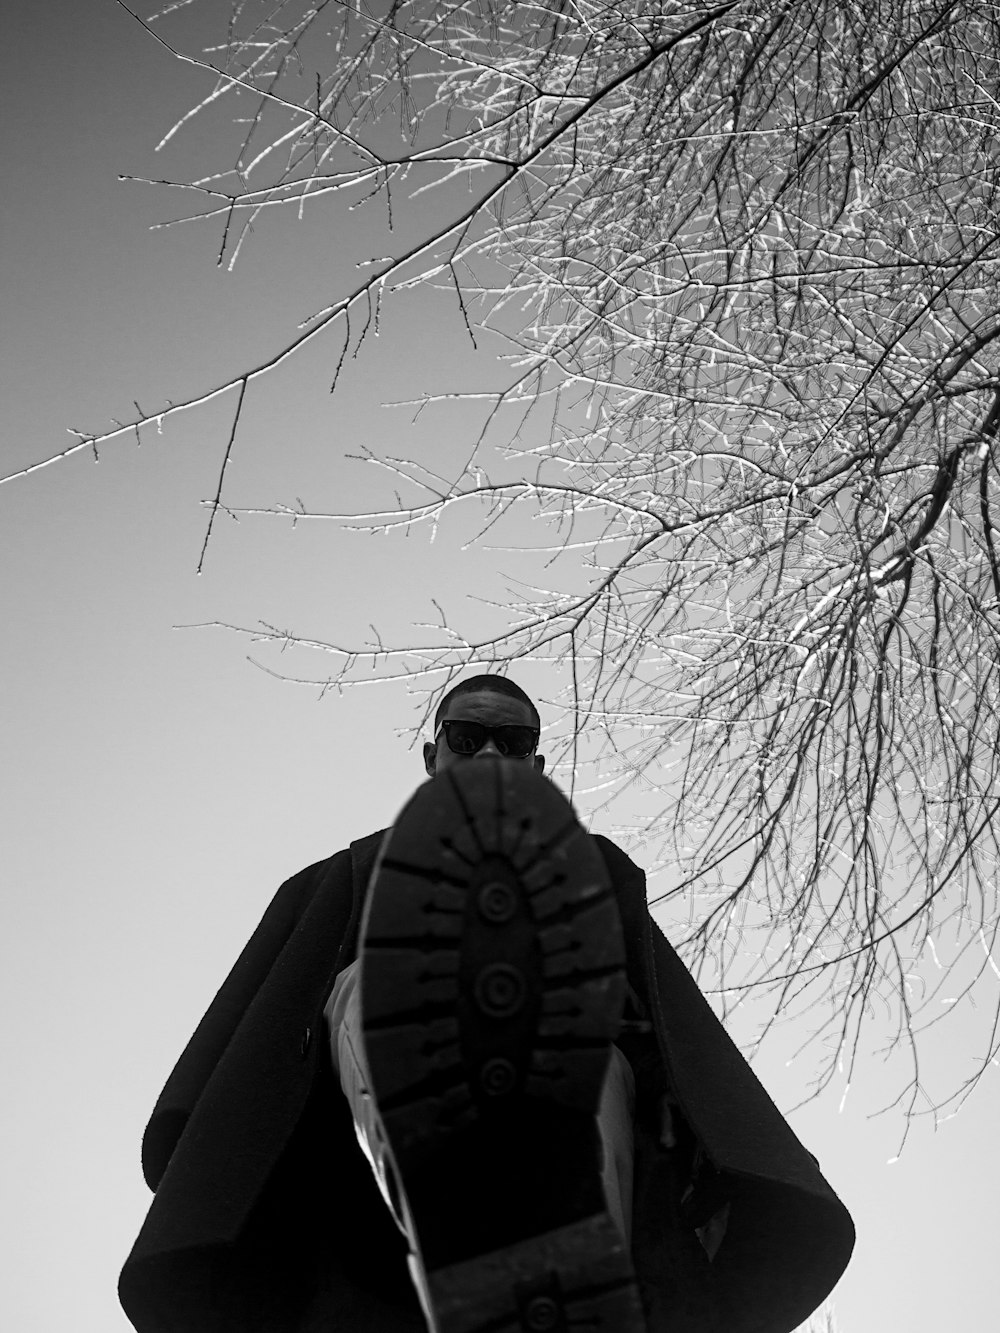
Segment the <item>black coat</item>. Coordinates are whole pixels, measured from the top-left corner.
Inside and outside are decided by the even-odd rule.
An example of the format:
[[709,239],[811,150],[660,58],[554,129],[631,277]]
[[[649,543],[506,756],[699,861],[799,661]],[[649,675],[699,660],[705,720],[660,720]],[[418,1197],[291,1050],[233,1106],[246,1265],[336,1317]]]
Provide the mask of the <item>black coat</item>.
[[[119,1280],[122,1305],[139,1333],[425,1333],[406,1272],[404,1244],[381,1201],[332,1070],[322,1011],[337,973],[355,957],[362,901],[382,834],[377,832],[283,883],[169,1077],[143,1137],[143,1171],[156,1196]],[[616,888],[626,938],[629,981],[652,1026],[652,1036],[621,1038],[638,1076],[633,1253],[653,1333],[788,1333],[824,1299],[846,1266],[855,1239],[850,1217],[722,1028],[693,980],[648,913],[644,875],[612,842],[597,838]],[[725,1239],[711,1263],[693,1231],[724,1203],[730,1204]],[[659,1144],[657,1106],[668,1088],[680,1110],[677,1148],[666,1152]]]

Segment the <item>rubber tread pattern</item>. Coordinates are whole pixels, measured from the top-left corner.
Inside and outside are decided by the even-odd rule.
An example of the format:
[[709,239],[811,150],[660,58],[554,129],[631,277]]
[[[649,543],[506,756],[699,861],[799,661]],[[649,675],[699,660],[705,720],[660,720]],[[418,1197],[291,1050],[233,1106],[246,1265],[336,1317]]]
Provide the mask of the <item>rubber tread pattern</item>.
[[643,1313],[629,1258],[615,1226],[607,1217],[592,1219],[431,1275],[429,1290],[435,1314],[435,1333],[645,1333]]
[[[535,1329],[595,1333],[642,1333],[644,1323],[629,1256],[603,1202],[594,1116],[627,992],[621,923],[604,861],[555,785],[523,764],[483,759],[454,767],[420,787],[401,813],[381,850],[362,923],[361,996],[364,1041],[374,1097],[419,1248],[433,1305],[434,1333],[535,1333]],[[518,999],[499,1015],[481,998],[497,986]],[[489,887],[507,906],[498,914],[480,909],[481,895]]]
[[[513,1055],[505,1039],[517,1017],[478,1023],[460,994],[462,963],[475,974],[497,960],[520,968],[536,994],[532,1034],[514,1050],[520,1094],[594,1114],[625,999],[624,948],[616,906],[603,859],[554,784],[522,765],[482,760],[450,770],[420,788],[397,819],[376,866],[363,929],[361,985],[366,1052],[380,1110],[398,1157],[438,1132],[447,1134],[485,1110],[475,1072],[492,1057]],[[522,905],[518,920],[495,924],[476,911],[475,900],[483,884],[507,881]],[[512,946],[513,957],[501,953],[505,938]]]

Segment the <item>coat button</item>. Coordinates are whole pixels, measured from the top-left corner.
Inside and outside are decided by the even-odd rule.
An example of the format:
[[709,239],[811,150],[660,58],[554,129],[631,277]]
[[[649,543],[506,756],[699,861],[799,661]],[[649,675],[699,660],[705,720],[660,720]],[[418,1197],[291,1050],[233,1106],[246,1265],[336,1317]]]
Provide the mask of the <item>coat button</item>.
[[311,1045],[312,1039],[312,1032],[311,1027],[307,1026],[304,1030],[301,1038],[299,1050],[302,1058],[306,1057]]

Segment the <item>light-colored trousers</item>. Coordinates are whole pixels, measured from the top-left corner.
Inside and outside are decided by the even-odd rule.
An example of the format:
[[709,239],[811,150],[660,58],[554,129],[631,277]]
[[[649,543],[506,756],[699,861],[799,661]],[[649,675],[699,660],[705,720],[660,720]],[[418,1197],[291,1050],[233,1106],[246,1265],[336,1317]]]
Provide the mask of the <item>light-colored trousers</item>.
[[[360,1146],[371,1166],[381,1194],[412,1249],[412,1230],[407,1223],[404,1200],[400,1199],[387,1160],[388,1155],[370,1086],[362,1039],[358,959],[338,974],[324,1011],[328,1028],[332,1062],[350,1106]],[[630,1246],[633,1185],[635,1083],[631,1067],[621,1051],[614,1045],[596,1117],[602,1149],[602,1181],[609,1214],[618,1225],[626,1245]]]

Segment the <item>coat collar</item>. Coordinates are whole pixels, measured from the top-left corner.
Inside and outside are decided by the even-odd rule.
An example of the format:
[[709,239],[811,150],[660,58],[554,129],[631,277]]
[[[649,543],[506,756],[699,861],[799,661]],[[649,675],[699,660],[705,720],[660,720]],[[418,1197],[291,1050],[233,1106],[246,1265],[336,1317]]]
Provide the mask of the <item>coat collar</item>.
[[352,842],[350,848],[352,875],[352,903],[351,912],[338,963],[339,968],[347,966],[357,955],[360,923],[368,888],[379,852],[389,830],[383,829]]

